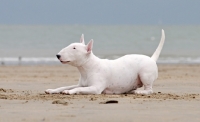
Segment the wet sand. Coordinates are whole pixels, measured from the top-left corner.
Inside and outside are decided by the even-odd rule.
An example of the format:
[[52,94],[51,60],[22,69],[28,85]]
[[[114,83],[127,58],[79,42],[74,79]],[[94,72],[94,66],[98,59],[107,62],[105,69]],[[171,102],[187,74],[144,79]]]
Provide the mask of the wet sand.
[[[67,95],[57,94],[49,95],[44,93],[45,89],[75,84],[78,82],[79,76],[77,69],[67,65],[60,65],[56,66],[0,66],[0,121],[4,122],[7,121],[21,121],[28,122],[43,121],[48,122],[55,121],[57,122],[68,121],[95,122],[93,121],[104,122],[106,121],[111,122],[118,122],[122,121],[127,122],[138,121],[146,122],[144,121],[161,122],[171,121],[178,122],[186,122],[190,121],[195,122],[199,122],[200,120],[200,65],[159,65],[159,77],[155,82],[153,87],[154,93],[150,95],[136,95],[132,94],[112,95]],[[109,100],[114,100],[119,103],[102,104]]]

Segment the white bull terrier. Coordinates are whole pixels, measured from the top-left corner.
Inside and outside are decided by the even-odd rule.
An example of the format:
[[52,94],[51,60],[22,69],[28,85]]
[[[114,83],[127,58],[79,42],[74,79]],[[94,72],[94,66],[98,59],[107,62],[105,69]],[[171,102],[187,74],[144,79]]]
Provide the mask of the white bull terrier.
[[[92,39],[86,46],[84,40],[84,36],[82,35],[79,43],[72,43],[67,47],[63,49],[57,54],[57,58],[59,59],[61,63],[71,65],[77,67],[80,73],[80,77],[79,82],[77,85],[62,87],[55,89],[47,89],[44,93],[51,94],[55,93],[74,94],[120,94],[124,93],[145,94],[150,94],[154,92],[152,88],[153,82],[157,79],[158,75],[158,70],[156,62],[159,56],[163,46],[165,38],[164,30],[162,30],[162,36],[159,45],[153,55],[150,57],[143,55],[134,54],[126,55],[120,58],[114,60],[102,59],[98,58],[92,53],[93,41]],[[135,90],[141,87],[144,86],[144,90]]]

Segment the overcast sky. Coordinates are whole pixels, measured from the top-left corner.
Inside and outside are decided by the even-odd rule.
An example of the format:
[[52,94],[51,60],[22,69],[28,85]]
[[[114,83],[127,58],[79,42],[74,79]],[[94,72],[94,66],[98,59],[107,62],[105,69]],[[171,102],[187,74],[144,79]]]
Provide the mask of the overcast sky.
[[104,25],[135,24],[156,25],[160,24],[165,25],[195,25],[200,24],[200,0],[0,0],[0,25],[9,24],[42,25],[61,25],[65,24],[96,25]]

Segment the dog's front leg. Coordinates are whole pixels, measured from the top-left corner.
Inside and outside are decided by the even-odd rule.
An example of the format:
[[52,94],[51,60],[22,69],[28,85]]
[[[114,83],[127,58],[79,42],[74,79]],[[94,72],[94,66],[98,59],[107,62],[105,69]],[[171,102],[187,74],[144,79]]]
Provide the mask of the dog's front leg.
[[104,91],[100,88],[95,87],[97,86],[91,86],[89,87],[81,87],[75,88],[71,90],[65,90],[61,93],[68,94],[101,94],[102,91]]
[[78,84],[76,85],[75,85],[63,87],[58,88],[54,89],[49,89],[45,90],[45,93],[48,94],[53,94],[60,93],[65,90],[70,90],[81,86]]

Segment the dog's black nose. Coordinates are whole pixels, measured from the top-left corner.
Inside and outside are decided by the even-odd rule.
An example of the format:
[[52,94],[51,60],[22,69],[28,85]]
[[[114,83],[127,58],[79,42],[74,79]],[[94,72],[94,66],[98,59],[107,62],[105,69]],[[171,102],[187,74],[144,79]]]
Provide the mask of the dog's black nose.
[[59,54],[56,55],[59,60],[61,56],[62,55],[57,55]]

